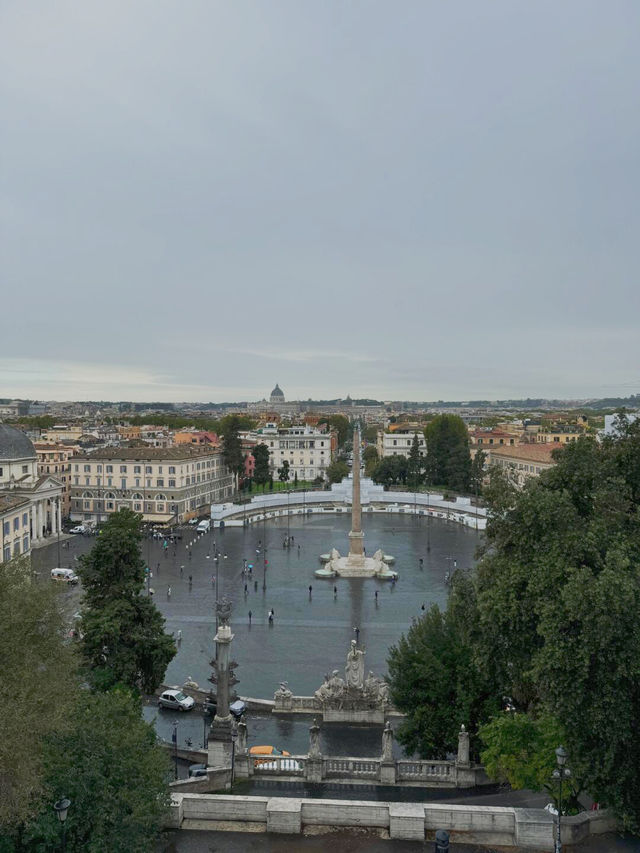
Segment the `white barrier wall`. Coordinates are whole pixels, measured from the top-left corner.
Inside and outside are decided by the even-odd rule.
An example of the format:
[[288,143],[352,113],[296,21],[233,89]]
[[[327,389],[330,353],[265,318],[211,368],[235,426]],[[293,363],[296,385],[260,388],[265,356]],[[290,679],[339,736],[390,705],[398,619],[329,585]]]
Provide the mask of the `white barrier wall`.
[[[336,826],[388,829],[391,838],[421,840],[433,838],[436,830],[443,829],[450,832],[454,841],[548,851],[553,847],[555,827],[552,815],[541,809],[529,809],[454,805],[438,803],[410,803],[239,796],[196,794],[172,794],[171,813],[166,827],[207,829],[207,822],[231,822],[238,831],[264,831],[299,834],[305,826],[327,827],[328,831]],[[570,845],[592,834],[614,831],[617,825],[614,816],[601,810],[563,819],[563,843]]]

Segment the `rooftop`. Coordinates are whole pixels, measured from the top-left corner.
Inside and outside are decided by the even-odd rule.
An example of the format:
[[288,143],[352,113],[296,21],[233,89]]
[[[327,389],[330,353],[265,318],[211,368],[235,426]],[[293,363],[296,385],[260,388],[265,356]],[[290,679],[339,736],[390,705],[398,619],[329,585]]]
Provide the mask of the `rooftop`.
[[182,444],[166,448],[148,447],[110,447],[100,448],[90,453],[85,453],[74,456],[74,461],[86,459],[121,460],[139,461],[188,459],[199,457],[208,457],[214,455],[219,455],[221,451],[217,448],[200,445]]
[[498,445],[494,445],[489,448],[490,455],[518,459],[551,463],[554,461],[551,454],[556,449],[565,445],[551,444],[522,444],[514,446]]
[[29,498],[7,494],[0,494],[0,513],[4,514],[5,513],[17,509],[22,506],[30,503]]

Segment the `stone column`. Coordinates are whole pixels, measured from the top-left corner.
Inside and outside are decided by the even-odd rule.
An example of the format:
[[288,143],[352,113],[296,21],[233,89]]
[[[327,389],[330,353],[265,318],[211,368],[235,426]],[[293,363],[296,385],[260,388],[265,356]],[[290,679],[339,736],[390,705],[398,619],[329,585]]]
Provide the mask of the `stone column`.
[[50,501],[50,507],[51,525],[52,533],[54,536],[57,532],[57,501],[55,504],[53,498]]
[[470,753],[469,740],[469,734],[466,730],[464,724],[462,724],[461,729],[458,735],[458,746],[456,764],[463,766],[469,766],[470,761],[469,758]]
[[229,623],[231,612],[231,602],[226,599],[222,599],[216,605],[219,626],[214,640],[216,644],[216,691],[217,703],[216,712],[210,730],[208,745],[209,764],[214,767],[230,767],[232,762],[232,720],[229,708],[230,684],[230,646],[233,636]]
[[305,779],[310,782],[318,783],[322,781],[323,773],[322,774],[323,760],[320,748],[320,729],[315,718],[312,725],[309,729],[310,739],[308,756],[305,765]]
[[360,434],[358,430],[354,428],[353,439],[352,491],[352,523],[351,530],[349,534],[349,557],[364,558],[364,537],[362,532],[361,519],[360,472]]
[[61,508],[62,498],[60,495],[57,502],[57,527],[58,531],[62,532],[62,523]]
[[37,531],[37,538],[38,540],[42,539],[43,535],[43,523],[42,504],[39,500],[36,504]]
[[30,508],[31,524],[31,540],[34,540],[38,538],[37,529],[37,520],[36,505],[32,504]]
[[380,770],[380,784],[393,785],[396,783],[396,766],[393,757],[393,732],[389,721],[387,721],[382,734],[382,746]]

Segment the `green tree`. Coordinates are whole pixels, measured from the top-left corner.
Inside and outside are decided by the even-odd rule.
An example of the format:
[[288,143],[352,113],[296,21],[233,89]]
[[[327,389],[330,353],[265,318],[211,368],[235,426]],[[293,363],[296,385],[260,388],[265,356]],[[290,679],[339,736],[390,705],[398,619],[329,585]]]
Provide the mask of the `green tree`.
[[425,429],[425,436],[427,448],[426,469],[428,482],[435,485],[446,486],[456,491],[463,492],[469,489],[471,466],[468,432],[463,420],[458,415],[443,414],[435,416]]
[[407,463],[407,473],[406,478],[407,486],[412,490],[417,490],[423,481],[423,476],[424,462],[420,447],[419,439],[417,433],[415,433],[412,442]]
[[[490,778],[502,782],[508,782],[513,789],[546,790],[557,805],[558,783],[553,781],[553,772],[557,767],[555,749],[566,740],[565,733],[556,718],[545,712],[537,717],[523,713],[503,711],[479,729],[479,737],[482,744],[480,759]],[[563,814],[576,813],[580,808],[577,798],[580,792],[580,783],[573,773],[568,781],[563,784]]]
[[378,426],[373,424],[371,425],[365,425],[362,431],[362,436],[365,441],[369,444],[376,444],[377,440]]
[[481,630],[476,653],[491,668],[495,685],[525,710],[554,715],[565,732],[572,771],[599,802],[613,806],[629,828],[640,828],[640,745],[635,733],[640,713],[640,634],[636,628],[640,603],[640,422],[635,422],[616,439],[598,443],[586,437],[558,451],[555,466],[517,492],[499,488],[497,512],[491,503],[488,547],[476,573]]
[[351,434],[351,425],[348,418],[345,415],[335,414],[318,423],[325,423],[332,429],[336,430],[338,438],[338,446],[342,447],[350,436]]
[[93,687],[102,690],[109,689],[116,684],[123,684],[135,690],[151,694],[161,684],[168,664],[176,652],[174,641],[164,630],[164,619],[149,597],[142,595],[145,577],[144,564],[140,554],[140,516],[127,509],[123,509],[109,517],[90,553],[81,558],[78,571],[84,586],[85,596],[82,612],[82,632],[81,651],[88,670],[88,677]]
[[234,475],[237,482],[237,476],[243,471],[244,465],[244,459],[241,441],[239,435],[239,431],[242,427],[240,417],[236,415],[229,415],[221,421],[221,431],[224,445],[223,450],[223,458],[227,467]]
[[69,849],[91,853],[137,851],[142,853],[155,847],[169,804],[169,762],[167,752],[157,744],[153,725],[142,720],[140,702],[124,689],[104,694],[91,694],[83,691],[69,713],[72,725],[68,731],[50,737],[45,750],[46,788],[47,792],[42,811],[25,829],[22,839],[28,849],[58,850],[59,827],[51,805],[62,793],[72,800],[66,827]]
[[393,456],[382,458],[372,473],[372,478],[376,483],[381,484],[388,488],[390,486],[405,483],[407,478],[408,460],[403,456],[393,454]]
[[[411,752],[418,752],[422,758],[444,758],[447,753],[456,749],[458,731],[462,722],[474,734],[479,723],[499,708],[499,701],[485,675],[474,660],[473,653],[475,603],[472,584],[459,573],[455,574],[450,606],[444,614],[435,604],[419,620],[415,620],[407,633],[389,652],[388,671],[391,697],[397,708],[407,715],[398,732],[398,740]],[[477,753],[477,744],[472,740],[472,749]]]
[[349,473],[349,467],[347,463],[341,459],[336,459],[327,467],[326,472],[330,483],[337,483],[342,481]]
[[373,445],[367,445],[364,449],[362,456],[365,470],[365,475],[370,477],[378,464],[379,458],[377,448]]
[[482,491],[485,472],[486,454],[481,450],[478,449],[471,463],[469,479],[469,485],[472,492],[479,495]]
[[252,452],[255,462],[254,473],[253,478],[258,485],[262,485],[264,491],[265,486],[269,481],[270,474],[269,467],[269,450],[266,444],[260,443],[254,447]]
[[288,460],[284,460],[282,466],[278,468],[278,478],[280,482],[285,483],[289,481],[290,472],[290,465]]
[[76,660],[73,648],[64,642],[65,624],[59,597],[50,585],[32,582],[30,558],[22,557],[0,564],[0,680],[6,696],[0,704],[0,828],[22,825],[36,809],[43,790],[44,778],[42,751],[44,740],[54,732],[63,731],[68,725],[68,710],[76,690]]

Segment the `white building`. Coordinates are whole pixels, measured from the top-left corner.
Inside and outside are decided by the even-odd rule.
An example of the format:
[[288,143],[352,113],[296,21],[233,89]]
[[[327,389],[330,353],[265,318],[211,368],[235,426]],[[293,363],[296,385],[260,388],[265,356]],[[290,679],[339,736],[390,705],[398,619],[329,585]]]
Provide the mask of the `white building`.
[[250,434],[250,439],[258,444],[263,443],[268,447],[270,456],[269,463],[270,471],[274,479],[278,480],[278,469],[282,467],[285,460],[289,462],[289,482],[294,481],[296,473],[298,480],[312,480],[319,476],[325,478],[326,470],[332,460],[332,434],[305,426],[298,426],[278,429],[273,425],[269,425]]
[[202,514],[209,514],[211,504],[230,500],[233,494],[233,477],[224,464],[219,449],[184,444],[166,448],[144,447],[107,447],[75,456],[72,461],[71,516],[73,520],[105,521],[113,512],[125,507],[142,514],[145,520],[163,523],[184,521]]
[[418,436],[419,447],[421,455],[426,455],[426,444],[423,432],[416,430],[405,431],[399,430],[392,433],[389,433],[379,430],[377,436],[376,448],[380,459],[390,457],[394,455],[402,456],[408,459],[413,442],[414,434]]
[[0,423],[0,509],[2,541],[2,559],[30,553],[32,546],[42,544],[49,534],[57,534],[61,527],[63,486],[60,481],[49,475],[39,475],[37,455],[33,444],[23,432],[7,425]]

